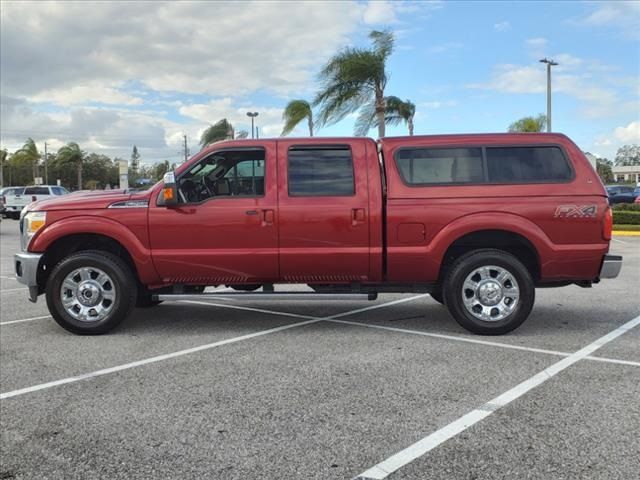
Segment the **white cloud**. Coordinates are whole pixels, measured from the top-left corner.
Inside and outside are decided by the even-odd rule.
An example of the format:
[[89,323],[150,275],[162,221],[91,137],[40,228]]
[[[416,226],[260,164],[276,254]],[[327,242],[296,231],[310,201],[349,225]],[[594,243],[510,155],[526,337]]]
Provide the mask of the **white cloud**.
[[526,40],[527,47],[528,46],[534,48],[541,48],[545,47],[548,43],[548,39],[541,37],[537,37],[535,38],[531,38]]
[[502,32],[507,31],[511,29],[511,25],[509,21],[503,21],[501,22],[495,23],[493,26],[496,31]]
[[398,21],[395,8],[393,2],[385,0],[374,1],[372,0],[367,3],[364,10],[363,17],[364,23],[369,25],[384,24],[390,24],[397,23]]
[[[258,2],[157,2],[150,8],[147,2],[54,3],[10,2],[2,4],[1,61],[3,95],[27,97],[47,92],[59,93],[76,87],[77,99],[69,92],[63,100],[68,104],[79,103],[88,93],[77,86],[88,85],[94,90],[101,87],[114,89],[124,81],[135,79],[154,90],[202,93],[217,96],[243,94],[259,90],[280,94],[287,94],[305,88],[311,80],[319,63],[347,42],[349,35],[357,29],[364,13],[362,5],[354,2]],[[308,27],[312,17],[313,28]]]
[[622,33],[622,35],[633,40],[640,40],[640,2],[634,0],[629,1],[611,1],[592,3],[595,7],[593,11],[587,15],[580,18],[570,20],[570,23],[580,26],[593,27],[614,27],[617,32]]
[[[627,112],[638,111],[639,103],[637,98],[621,98],[617,84],[619,79],[611,75],[612,68],[597,61],[583,59],[567,53],[561,53],[550,56],[559,64],[553,68],[552,81],[553,92],[562,94],[575,98],[580,101],[579,113],[587,118],[599,118]],[[537,62],[527,65],[501,64],[495,66],[489,82],[469,84],[468,88],[486,89],[515,94],[540,94],[546,92],[546,70],[545,66]]]
[[94,84],[92,85],[75,85],[69,88],[60,89],[46,90],[40,92],[30,98],[31,101],[40,102],[50,102],[58,105],[65,106],[77,105],[89,103],[96,103],[120,105],[140,105],[145,102],[142,98],[133,96],[117,89]]
[[640,121],[633,121],[625,127],[619,127],[615,128],[614,133],[615,138],[625,144],[632,143],[640,143]]

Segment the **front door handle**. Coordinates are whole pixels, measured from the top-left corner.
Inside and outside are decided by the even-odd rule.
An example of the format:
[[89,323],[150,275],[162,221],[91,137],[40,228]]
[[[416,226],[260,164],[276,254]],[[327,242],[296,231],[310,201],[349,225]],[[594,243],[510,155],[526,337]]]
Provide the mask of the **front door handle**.
[[365,221],[365,209],[363,208],[353,208],[352,211],[352,225],[354,226]]
[[264,211],[263,209],[263,214],[262,225],[264,226],[268,225],[272,225],[274,221],[274,210],[270,209],[265,209]]

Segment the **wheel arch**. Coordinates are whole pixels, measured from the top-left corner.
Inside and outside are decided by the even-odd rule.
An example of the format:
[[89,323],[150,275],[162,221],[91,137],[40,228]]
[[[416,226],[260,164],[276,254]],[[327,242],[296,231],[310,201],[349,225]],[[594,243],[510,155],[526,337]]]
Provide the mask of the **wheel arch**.
[[54,223],[47,227],[38,235],[34,238],[29,250],[44,253],[38,272],[38,284],[41,290],[45,287],[49,273],[60,260],[72,253],[83,250],[100,250],[109,252],[123,259],[130,267],[137,280],[144,285],[159,282],[159,278],[152,263],[150,250],[143,245],[133,232],[118,222],[107,219],[80,217],[72,217]]

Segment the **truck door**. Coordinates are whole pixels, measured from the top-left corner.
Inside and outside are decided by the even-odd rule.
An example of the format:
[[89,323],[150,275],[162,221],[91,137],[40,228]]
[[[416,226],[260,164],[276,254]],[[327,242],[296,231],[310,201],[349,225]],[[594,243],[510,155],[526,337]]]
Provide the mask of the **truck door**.
[[227,284],[272,282],[278,279],[276,154],[275,141],[264,141],[260,146],[229,147],[213,151],[176,178],[180,203],[172,208],[154,204],[149,210],[149,231],[153,262],[163,281],[174,283]]
[[364,140],[342,142],[327,140],[308,141],[278,140],[278,167],[280,274],[283,281],[306,283],[346,283],[367,281],[370,277],[369,199],[365,147]]

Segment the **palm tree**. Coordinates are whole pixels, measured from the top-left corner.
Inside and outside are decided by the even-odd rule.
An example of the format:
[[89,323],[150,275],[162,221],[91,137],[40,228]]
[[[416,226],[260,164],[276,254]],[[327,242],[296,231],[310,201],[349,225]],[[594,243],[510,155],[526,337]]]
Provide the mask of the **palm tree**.
[[285,136],[292,132],[295,127],[304,120],[306,119],[308,124],[310,138],[313,137],[313,130],[314,128],[312,108],[309,102],[302,100],[292,100],[287,105],[283,113],[283,119],[285,123],[281,136]]
[[[403,101],[399,98],[394,96],[385,97],[385,111],[384,120],[387,125],[397,125],[403,121],[407,124],[410,137],[414,132],[414,127],[413,120],[416,108],[415,104],[409,100]],[[375,111],[375,105],[372,103],[361,108],[354,129],[354,135],[359,136],[365,136],[372,127],[378,126],[379,121]]]
[[385,131],[385,102],[384,91],[388,78],[386,70],[386,61],[393,49],[394,39],[393,34],[388,31],[372,31],[369,36],[373,44],[373,49],[347,48],[330,59],[319,74],[322,85],[321,90],[315,98],[314,104],[321,105],[318,124],[322,125],[339,121],[348,114],[355,111],[368,104],[373,104],[374,114],[377,119],[378,135],[383,138]]
[[14,153],[14,157],[27,163],[31,163],[32,167],[34,181],[38,173],[37,169],[38,165],[38,162],[40,158],[40,154],[34,141],[32,138],[28,138],[24,145]]
[[533,133],[542,132],[545,128],[547,121],[546,115],[541,114],[536,117],[528,116],[530,117],[525,117],[515,122],[510,125],[508,131],[510,132],[514,132]]
[[223,119],[205,129],[201,136],[200,143],[203,148],[212,143],[229,139],[236,139],[247,138],[248,134],[244,129],[236,133],[232,124],[225,118]]
[[57,160],[61,165],[66,164],[75,165],[77,170],[77,176],[78,188],[80,191],[83,187],[82,180],[82,170],[85,153],[80,148],[78,144],[74,142],[70,142],[59,149],[57,155]]

